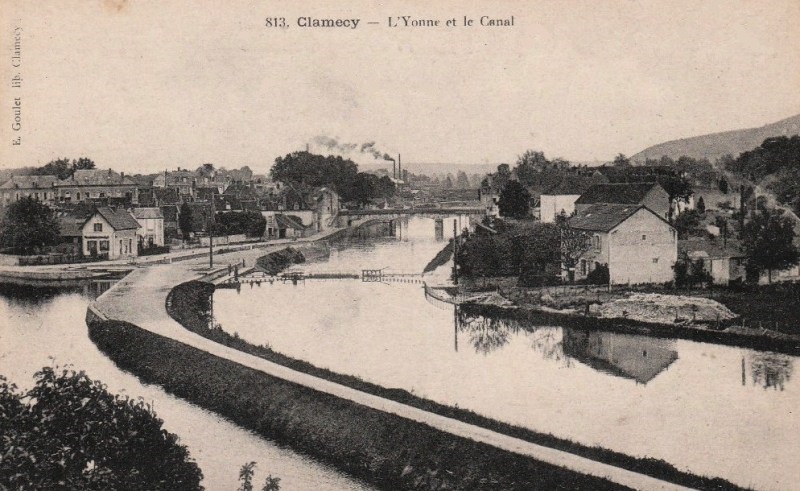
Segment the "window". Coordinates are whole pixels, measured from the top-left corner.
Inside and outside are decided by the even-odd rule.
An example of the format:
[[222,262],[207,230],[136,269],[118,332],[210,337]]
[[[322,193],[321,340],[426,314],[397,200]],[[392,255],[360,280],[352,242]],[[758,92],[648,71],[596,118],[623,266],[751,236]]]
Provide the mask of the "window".
[[587,262],[585,259],[581,259],[580,263],[580,267],[581,275],[586,275],[587,273]]
[[601,247],[601,239],[599,235],[594,235],[593,237],[594,247],[598,249],[602,248]]
[[653,264],[657,264],[659,260],[659,259],[657,256],[656,258],[652,258],[652,262]]
[[102,253],[108,253],[110,244],[108,240],[100,240],[99,243],[99,251]]
[[647,235],[646,234],[642,234],[642,240],[646,240],[647,239]]
[[93,226],[93,231],[96,232],[101,232],[103,231],[103,227],[102,223],[94,223]]

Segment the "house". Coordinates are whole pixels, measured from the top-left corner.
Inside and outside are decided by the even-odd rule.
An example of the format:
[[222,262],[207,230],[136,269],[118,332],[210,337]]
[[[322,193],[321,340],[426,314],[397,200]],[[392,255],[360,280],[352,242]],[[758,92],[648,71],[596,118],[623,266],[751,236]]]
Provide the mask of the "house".
[[307,228],[302,222],[298,216],[282,214],[275,214],[274,231],[276,234],[275,238],[284,238],[303,237]]
[[0,208],[5,207],[13,202],[25,197],[30,197],[47,204],[52,204],[56,199],[57,191],[56,193],[55,184],[58,180],[56,176],[48,175],[42,175],[40,176],[13,176],[0,186]]
[[678,248],[681,257],[687,257],[693,261],[702,260],[704,268],[711,276],[714,284],[727,285],[733,281],[743,281],[746,276],[746,257],[737,238],[725,238],[691,237],[688,239],[679,241]]
[[579,214],[593,205],[602,203],[611,204],[634,205],[643,205],[663,218],[669,217],[670,201],[669,196],[662,186],[655,182],[641,182],[637,183],[617,183],[595,184],[588,188],[575,202],[575,209]]
[[137,230],[138,246],[142,248],[161,247],[165,246],[164,235],[164,216],[160,208],[156,207],[150,207],[146,208],[136,208],[132,210],[132,214],[140,226]]
[[340,197],[335,191],[327,187],[323,187],[315,190],[310,197],[314,208],[314,220],[315,230],[319,232],[327,230],[333,226],[333,223],[340,210]]
[[575,279],[583,279],[600,264],[605,265],[609,268],[610,284],[662,283],[673,280],[674,273],[672,268],[677,259],[677,233],[674,227],[658,214],[641,204],[626,205],[620,204],[596,204],[588,207],[568,221],[572,229],[585,233],[590,241],[589,249],[580,256],[575,273]]
[[133,257],[138,255],[137,245],[137,232],[139,225],[135,218],[122,208],[99,207],[85,222],[81,228],[83,246],[82,255],[97,258],[117,259],[127,257]]
[[595,184],[599,184],[608,181],[605,177],[600,174],[589,176],[566,176],[558,183],[549,187],[541,193],[539,203],[539,215],[541,222],[550,223],[554,222],[557,216],[562,214],[569,216],[573,214],[575,210],[575,203],[585,192]]
[[180,196],[190,199],[194,197],[194,191],[197,186],[198,175],[193,171],[178,168],[178,170],[169,172],[165,172],[156,176],[153,181],[152,187],[172,189],[176,190]]
[[76,203],[85,201],[114,199],[136,205],[138,201],[138,189],[139,185],[123,173],[118,173],[110,169],[106,170],[96,169],[79,169],[74,172],[73,176],[67,179],[56,181],[55,186],[57,193],[57,200],[61,203]]

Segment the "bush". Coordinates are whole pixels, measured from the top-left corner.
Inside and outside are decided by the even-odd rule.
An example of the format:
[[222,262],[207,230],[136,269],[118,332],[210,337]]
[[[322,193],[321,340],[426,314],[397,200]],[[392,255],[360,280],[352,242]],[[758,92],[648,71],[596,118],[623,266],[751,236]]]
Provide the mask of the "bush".
[[605,285],[609,284],[610,278],[610,274],[608,265],[603,264],[597,264],[595,268],[588,274],[586,279],[588,284],[597,285]]
[[179,444],[177,436],[162,429],[162,422],[147,403],[108,393],[104,385],[91,379],[82,372],[44,368],[35,375],[35,386],[26,393],[18,393],[15,387],[0,376],[0,432],[3,442],[3,455],[0,459],[0,488],[19,489],[126,489],[181,490],[201,489],[202,472],[190,458],[186,447]]

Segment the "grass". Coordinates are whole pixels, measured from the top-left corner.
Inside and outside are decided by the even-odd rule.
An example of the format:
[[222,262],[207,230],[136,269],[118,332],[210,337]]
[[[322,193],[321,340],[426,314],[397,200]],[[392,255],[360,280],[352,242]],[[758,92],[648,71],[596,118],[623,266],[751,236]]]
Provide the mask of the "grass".
[[[415,396],[407,391],[399,389],[390,389],[366,382],[356,377],[336,373],[273,351],[269,347],[253,345],[218,328],[210,328],[210,309],[214,286],[204,282],[194,281],[178,285],[170,292],[167,302],[168,313],[178,322],[188,329],[221,344],[288,367],[365,392],[444,416],[538,444],[562,450],[637,472],[698,489],[739,489],[734,485],[722,479],[701,477],[680,471],[662,460],[633,457],[601,448],[586,446],[550,435],[496,421],[467,410],[448,406]],[[485,313],[493,315],[507,315],[509,311],[500,310]],[[539,319],[551,325],[555,322],[564,322],[561,318],[554,320]]]
[[594,490],[617,489],[621,487],[602,479],[580,474],[440,431],[419,423],[369,408],[299,385],[276,378],[120,321],[93,321],[89,323],[90,337],[102,351],[123,369],[135,374],[145,382],[159,384],[167,391],[202,407],[228,417],[236,423],[274,441],[290,445],[293,449],[329,463],[339,469],[384,489],[567,490]]

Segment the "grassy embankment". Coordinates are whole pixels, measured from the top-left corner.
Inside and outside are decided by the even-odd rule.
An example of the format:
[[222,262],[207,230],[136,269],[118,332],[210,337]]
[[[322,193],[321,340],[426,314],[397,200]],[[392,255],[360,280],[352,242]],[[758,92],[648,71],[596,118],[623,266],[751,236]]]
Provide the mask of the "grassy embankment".
[[386,489],[565,489],[586,490],[617,489],[621,488],[602,479],[579,474],[463,438],[458,437],[400,417],[372,409],[276,378],[123,322],[94,320],[89,322],[90,337],[100,349],[122,368],[135,374],[145,382],[159,384],[169,392],[231,419],[236,423],[265,437],[332,464],[337,468]]
[[693,475],[679,471],[666,462],[656,459],[636,458],[601,448],[584,446],[571,441],[517,427],[489,419],[467,410],[451,407],[417,397],[404,390],[386,388],[366,382],[356,377],[340,374],[316,367],[305,361],[297,360],[273,351],[265,346],[255,346],[220,329],[209,329],[210,321],[211,296],[214,289],[213,285],[200,282],[189,282],[177,286],[171,291],[167,303],[167,310],[172,317],[188,329],[216,342],[253,355],[258,356],[293,369],[335,382],[364,392],[376,395],[445,416],[539,444],[563,450],[589,458],[698,489],[737,489],[734,485],[718,478],[712,479]]

